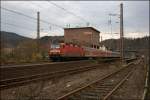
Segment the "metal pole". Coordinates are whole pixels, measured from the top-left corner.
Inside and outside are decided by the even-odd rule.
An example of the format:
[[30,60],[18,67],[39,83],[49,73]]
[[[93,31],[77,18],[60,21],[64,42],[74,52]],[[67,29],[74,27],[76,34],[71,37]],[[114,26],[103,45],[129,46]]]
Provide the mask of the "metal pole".
[[92,32],[91,34],[91,45],[93,49],[92,37]]
[[[110,26],[110,30],[111,38],[109,39],[112,39],[112,22],[111,18],[112,14],[109,14]],[[111,49],[111,42],[110,42],[108,47],[110,47],[107,49]]]
[[123,4],[121,2],[120,7],[120,55],[123,63],[124,54],[123,41]]
[[39,53],[39,45],[40,33],[40,12],[37,12],[37,49]]
[[112,36],[112,26],[111,15],[110,16],[110,24],[111,34]]

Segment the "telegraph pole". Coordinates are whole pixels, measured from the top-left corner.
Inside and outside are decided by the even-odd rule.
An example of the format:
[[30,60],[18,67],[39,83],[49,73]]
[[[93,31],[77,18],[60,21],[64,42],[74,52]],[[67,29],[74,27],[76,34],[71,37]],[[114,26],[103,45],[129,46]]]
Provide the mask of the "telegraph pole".
[[124,56],[124,52],[123,39],[124,39],[123,36],[123,4],[121,2],[120,7],[120,56],[123,63]]
[[103,40],[101,35],[101,37],[101,43]]
[[40,33],[40,12],[37,12],[37,50],[39,53],[39,47],[40,43],[39,45]]

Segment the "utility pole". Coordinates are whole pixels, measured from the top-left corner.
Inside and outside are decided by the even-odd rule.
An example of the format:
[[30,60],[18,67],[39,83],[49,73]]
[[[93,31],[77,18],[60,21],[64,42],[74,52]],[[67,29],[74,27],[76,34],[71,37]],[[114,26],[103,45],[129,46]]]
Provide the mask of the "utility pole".
[[40,12],[37,12],[37,50],[39,53],[39,47],[40,43],[39,45],[40,33]]
[[124,39],[123,36],[123,4],[121,2],[120,7],[120,56],[123,63],[124,56],[124,52],[123,39]]
[[112,22],[111,18],[112,14],[109,14],[110,19],[109,24],[110,22],[110,28],[111,30],[110,31],[112,36]]
[[103,40],[101,35],[101,37],[101,43]]
[[[110,23],[110,27],[111,31],[110,29],[112,39],[113,39],[112,28],[112,16],[118,16],[118,14],[114,14],[110,13],[109,14],[108,26]],[[111,43],[108,44],[111,45]],[[112,48],[110,47],[109,45],[110,49]]]

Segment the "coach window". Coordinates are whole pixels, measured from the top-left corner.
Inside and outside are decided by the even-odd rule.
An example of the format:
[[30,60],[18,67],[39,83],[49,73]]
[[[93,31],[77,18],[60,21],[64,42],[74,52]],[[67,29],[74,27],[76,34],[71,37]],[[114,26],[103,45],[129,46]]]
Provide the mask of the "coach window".
[[94,48],[96,48],[96,45],[94,45]]
[[78,45],[73,45],[76,47],[78,47]]
[[99,46],[97,46],[97,49],[99,49]]

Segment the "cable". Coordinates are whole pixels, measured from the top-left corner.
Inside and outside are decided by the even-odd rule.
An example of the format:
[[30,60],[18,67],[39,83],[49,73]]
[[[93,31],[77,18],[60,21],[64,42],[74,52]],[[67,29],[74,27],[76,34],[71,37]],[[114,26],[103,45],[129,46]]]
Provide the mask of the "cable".
[[[14,17],[10,12],[9,14],[8,12],[7,17],[1,18],[3,19],[7,20],[5,19],[9,20],[12,20],[16,22],[17,20],[18,22],[18,19],[14,19]],[[37,22],[35,20],[31,22],[30,20],[25,19],[21,19],[22,23],[26,23],[30,24],[28,23],[32,24],[36,24]],[[32,19],[31,18],[31,20],[32,20]]]
[[31,4],[35,6],[38,6],[39,8],[43,8],[41,5],[33,3],[33,1],[29,1],[30,3]]
[[49,1],[48,0],[49,5],[50,3],[59,8],[63,10],[68,13],[69,13],[74,16],[79,18],[81,20],[87,23],[88,27],[89,25],[89,24],[94,26],[95,28],[96,26],[96,25],[88,21],[82,17],[77,15],[72,12],[71,12],[64,8],[60,6],[53,2]]
[[81,20],[85,22],[86,22],[87,26],[88,26],[90,25],[88,24],[93,25],[93,27],[96,27],[96,25],[88,21],[82,17],[77,15],[72,12],[71,12],[64,8],[60,6],[53,2],[49,1],[48,0],[49,5],[50,3],[59,8],[63,10],[68,13],[69,13],[74,16],[79,18]]
[[13,26],[19,28],[17,27],[29,30],[33,30],[32,31],[37,29],[34,29],[22,27],[18,25],[7,23],[1,22],[1,24],[3,24]]
[[48,1],[49,5],[50,3],[59,8],[63,10],[68,13],[69,13],[74,16],[79,18],[81,20],[87,22],[85,23],[89,22],[83,18],[82,17],[75,14],[71,12],[60,6],[55,3]]
[[62,26],[51,23],[48,22],[44,20],[40,20],[41,22],[49,24],[56,26],[60,28],[64,28],[63,29],[65,28]]
[[[39,4],[35,3],[32,3],[31,1],[28,2],[31,2],[30,4],[35,5],[33,6],[39,7],[44,9],[44,7]],[[59,14],[55,12],[52,12],[58,16],[60,16],[60,12]],[[52,17],[51,16],[52,19],[51,20],[57,19]],[[46,18],[50,18],[48,15]],[[49,5],[49,4],[48,3],[48,5]],[[46,11],[46,13],[47,13],[47,12]]]
[[[24,16],[34,20],[37,20],[37,18],[29,16],[20,12],[19,12],[5,8],[1,7],[2,9],[13,13],[17,13],[16,14]],[[55,24],[51,23],[41,19],[40,21],[44,23],[49,24],[56,26],[60,28],[64,28],[65,27]]]
[[19,15],[21,15],[32,19],[37,20],[37,18],[32,17],[19,12],[5,8],[1,7],[2,9],[10,12],[15,13]]

